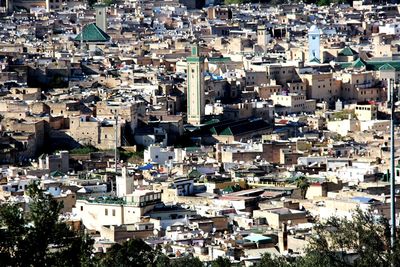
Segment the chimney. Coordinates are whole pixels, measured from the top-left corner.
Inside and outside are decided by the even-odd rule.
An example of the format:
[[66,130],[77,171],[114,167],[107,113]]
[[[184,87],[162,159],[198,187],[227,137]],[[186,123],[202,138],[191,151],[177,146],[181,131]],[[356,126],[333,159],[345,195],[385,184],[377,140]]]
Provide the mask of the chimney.
[[278,234],[278,240],[279,250],[281,254],[285,251],[289,250],[288,249],[288,236],[287,227],[287,223],[283,222],[285,223],[282,223],[282,228],[280,232]]

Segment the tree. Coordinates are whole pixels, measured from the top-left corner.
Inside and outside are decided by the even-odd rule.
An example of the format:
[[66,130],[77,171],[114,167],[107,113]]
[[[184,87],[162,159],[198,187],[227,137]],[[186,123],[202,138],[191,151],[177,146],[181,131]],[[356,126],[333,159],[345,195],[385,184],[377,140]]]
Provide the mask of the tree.
[[141,239],[131,239],[121,244],[115,243],[107,252],[101,261],[101,266],[110,267],[116,267],[145,266],[149,266],[156,265],[157,253],[147,244]]
[[231,261],[227,258],[219,256],[218,258],[211,263],[211,267],[228,267],[232,266],[232,265]]
[[393,266],[398,266],[400,259],[399,241],[397,241],[392,251],[390,247],[390,226],[388,220],[382,217],[379,217],[370,212],[365,212],[358,210],[353,214],[352,219],[332,217],[325,222],[316,224],[308,246],[303,257],[291,258],[280,256],[273,257],[269,254],[265,254],[256,266],[259,267],[308,267],[312,266],[327,267],[346,267]]
[[244,0],[224,0],[224,4],[226,5],[235,4],[241,4],[245,2]]
[[203,267],[203,263],[198,258],[191,256],[187,255],[173,260],[171,262],[171,267],[189,267],[187,266],[194,267]]
[[265,253],[262,257],[260,261],[261,262],[256,263],[255,266],[256,267],[288,267],[292,266],[291,264],[285,257],[281,256],[272,256],[271,254],[267,253]]
[[[375,266],[390,266],[392,262],[399,262],[400,256],[398,242],[392,252],[390,248],[390,226],[388,220],[383,217],[374,215],[372,212],[364,212],[358,210],[353,214],[352,219],[332,217],[325,222],[317,225],[314,229],[315,233],[312,237],[304,261],[310,263],[320,262],[324,264],[318,266],[356,266],[360,267]],[[348,256],[349,250],[356,255],[354,259]]]
[[0,206],[0,261],[2,266],[90,266],[94,263],[91,259],[93,241],[86,235],[80,232],[73,231],[66,223],[59,220],[59,213],[62,207],[62,204],[53,199],[50,194],[45,194],[35,182],[28,187],[27,192],[31,199],[29,206],[30,210],[27,216],[18,205],[8,203]]
[[309,186],[310,188],[310,183],[308,179],[304,176],[299,176],[301,177],[296,178],[295,182],[298,189],[299,188],[301,192],[301,196],[304,200],[306,197],[306,196]]

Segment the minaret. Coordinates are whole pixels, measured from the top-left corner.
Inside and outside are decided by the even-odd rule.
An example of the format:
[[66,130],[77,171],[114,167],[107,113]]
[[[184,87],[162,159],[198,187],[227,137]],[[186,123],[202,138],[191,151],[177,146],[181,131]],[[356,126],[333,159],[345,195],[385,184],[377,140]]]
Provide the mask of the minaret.
[[96,11],[96,26],[98,27],[105,32],[107,31],[107,20],[106,16],[107,14],[106,5],[102,3],[98,3],[94,5],[94,7]]
[[308,60],[310,61],[314,59],[318,59],[320,62],[320,32],[319,28],[315,25],[312,25],[308,32],[309,42],[309,56]]
[[187,111],[188,123],[195,125],[201,124],[205,113],[205,97],[204,74],[203,76],[204,68],[204,58],[200,55],[199,46],[194,44],[191,48],[191,56],[187,58]]
[[257,27],[257,44],[262,47],[264,47],[270,42],[271,38],[270,34],[267,31],[265,25],[261,25]]

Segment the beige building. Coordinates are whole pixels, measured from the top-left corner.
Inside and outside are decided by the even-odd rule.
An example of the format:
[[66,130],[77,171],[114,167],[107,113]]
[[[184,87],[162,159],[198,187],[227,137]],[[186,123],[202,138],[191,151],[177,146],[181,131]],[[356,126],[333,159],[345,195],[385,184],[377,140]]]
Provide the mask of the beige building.
[[270,98],[275,106],[278,105],[285,107],[287,107],[285,113],[297,113],[304,112],[311,113],[315,111],[316,107],[316,101],[312,99],[308,100],[306,99],[305,95],[292,94],[284,95],[273,94]]
[[[102,149],[113,149],[115,146],[115,121],[101,121],[95,118],[88,116],[83,116],[79,117],[74,117],[70,118],[70,126],[68,134],[76,141],[84,145],[91,145],[97,148]],[[118,140],[117,146],[121,146],[121,131],[124,126],[124,122],[118,121],[118,128],[117,132],[118,136]]]
[[254,91],[257,92],[258,96],[262,99],[268,99],[274,94],[281,94],[282,90],[282,86],[281,85],[271,84],[260,84],[262,85],[256,86],[254,87]]
[[357,104],[355,108],[355,114],[358,120],[363,121],[372,120],[376,120],[377,118],[377,112],[378,110],[376,105],[370,104]]
[[266,66],[266,72],[268,81],[269,80],[276,80],[278,84],[285,84],[288,82],[292,82],[296,76],[297,74],[294,65],[282,64],[271,64]]
[[118,115],[118,119],[126,122],[130,127],[133,133],[137,127],[138,117],[138,112],[141,112],[142,106],[142,102],[130,103],[115,103],[104,101],[100,101],[96,103],[96,109],[95,113],[96,117],[101,120],[105,119],[114,120],[117,113]]
[[296,210],[287,208],[272,208],[274,209],[258,210],[253,210],[253,218],[256,219],[262,223],[269,224],[267,225],[275,229],[280,229],[283,223],[288,223],[290,220],[291,225],[295,225],[308,222],[305,211]]
[[342,79],[342,90],[341,97],[346,100],[363,101],[378,101],[383,99],[386,97],[384,89],[375,86],[375,82],[374,73],[371,71],[356,71],[358,72],[345,73],[341,73],[340,75]]
[[41,89],[39,88],[15,88],[15,87],[10,89],[10,96],[16,99],[27,101],[31,100],[32,101],[41,99]]
[[340,84],[333,77],[333,73],[311,73],[309,74],[302,74],[300,75],[302,79],[307,85],[307,99],[314,99],[320,102],[325,101],[331,103],[337,100],[340,95]]

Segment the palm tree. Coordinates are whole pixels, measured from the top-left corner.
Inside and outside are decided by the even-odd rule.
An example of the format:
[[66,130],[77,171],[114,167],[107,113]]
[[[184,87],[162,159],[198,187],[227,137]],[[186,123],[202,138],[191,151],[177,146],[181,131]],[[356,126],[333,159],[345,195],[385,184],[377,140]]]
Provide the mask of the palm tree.
[[310,183],[307,177],[303,176],[299,176],[295,181],[297,188],[299,188],[300,189],[302,198],[304,199],[306,198],[306,194],[309,187],[310,187]]

